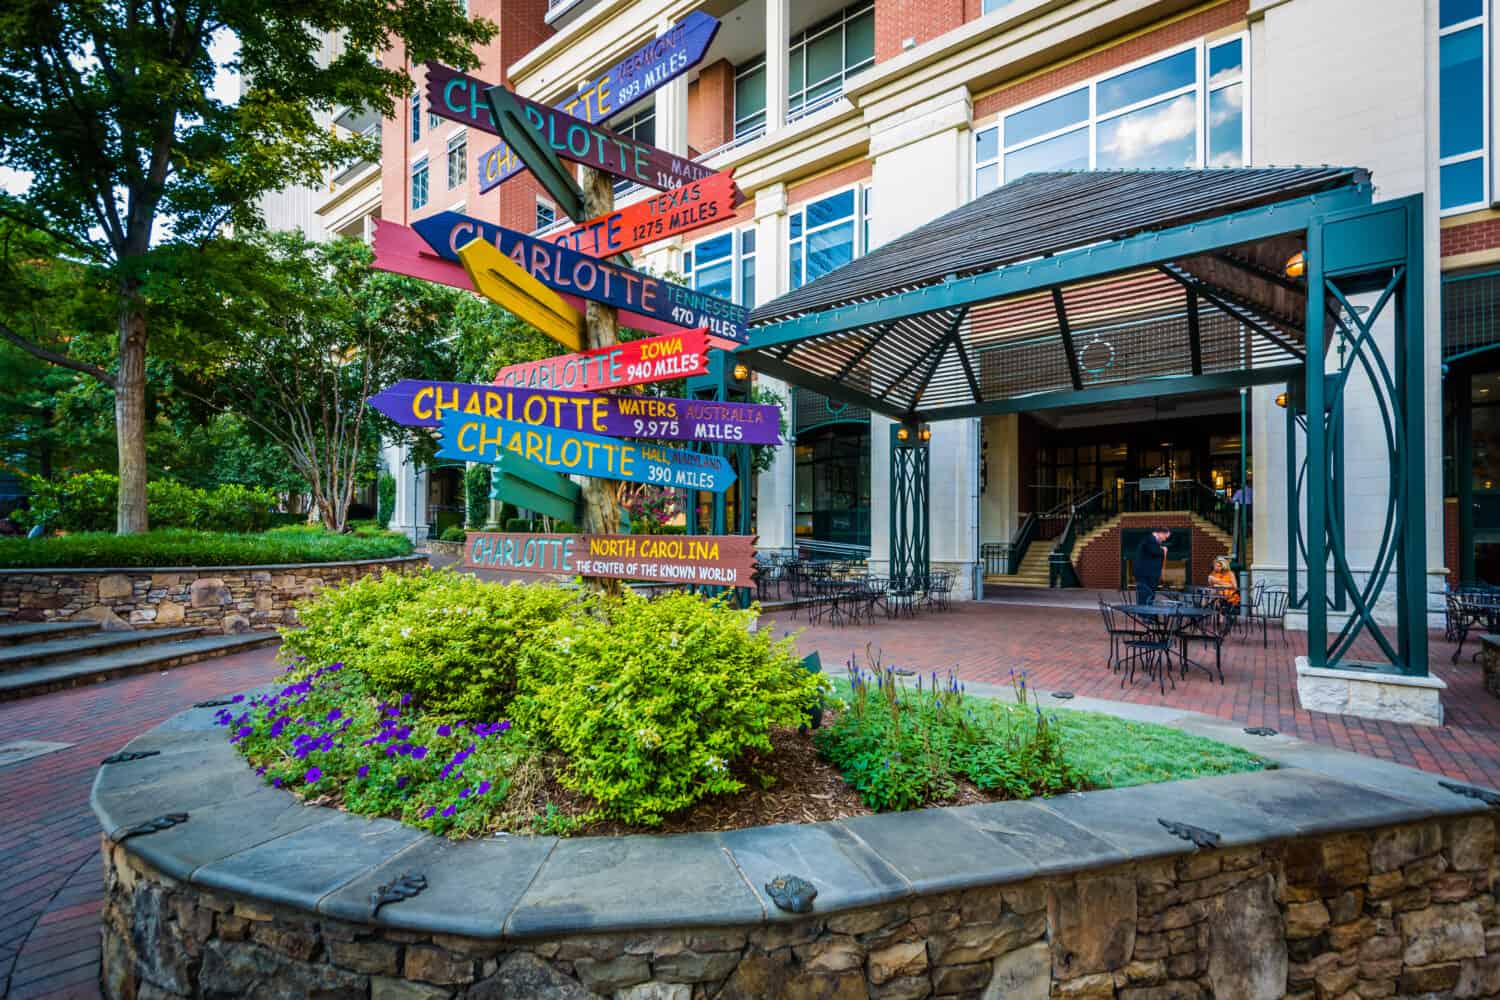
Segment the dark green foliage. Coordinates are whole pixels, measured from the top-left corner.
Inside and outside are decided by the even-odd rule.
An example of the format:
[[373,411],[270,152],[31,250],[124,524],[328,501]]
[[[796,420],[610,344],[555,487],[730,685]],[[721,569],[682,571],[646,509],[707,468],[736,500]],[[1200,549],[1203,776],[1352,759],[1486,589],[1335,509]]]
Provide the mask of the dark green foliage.
[[0,568],[73,567],[208,566],[323,562],[386,558],[411,554],[411,544],[403,535],[339,535],[317,529],[282,528],[255,534],[237,534],[165,528],[133,536],[85,532],[39,539],[0,538]]
[[504,521],[504,532],[521,533],[530,532],[534,530],[532,520],[523,518],[512,517]]
[[394,513],[397,486],[395,478],[388,473],[380,473],[377,489],[377,521],[382,529],[388,529]]
[[443,531],[440,537],[440,541],[462,543],[466,541],[467,533],[463,527],[456,525],[452,525]]
[[491,468],[485,464],[475,464],[466,470],[464,476],[466,527],[481,528],[487,520],[491,485]]
[[[227,484],[206,490],[167,480],[150,481],[147,491],[149,518],[156,527],[245,533],[264,530],[271,525],[271,510],[277,499],[269,490],[248,488],[237,484]],[[119,478],[109,473],[82,473],[56,483],[33,479],[26,483],[31,496],[29,510],[16,514],[18,522],[26,524],[44,523],[49,530],[80,532],[109,531],[114,526]]]

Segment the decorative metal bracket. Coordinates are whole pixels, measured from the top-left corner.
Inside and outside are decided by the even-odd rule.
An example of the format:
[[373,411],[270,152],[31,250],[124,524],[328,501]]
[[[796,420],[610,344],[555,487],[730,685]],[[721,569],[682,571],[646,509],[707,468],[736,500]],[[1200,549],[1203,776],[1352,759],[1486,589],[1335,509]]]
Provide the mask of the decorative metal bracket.
[[100,765],[130,762],[158,755],[161,751],[152,750],[148,751],[122,751],[103,758]]
[[146,835],[165,830],[188,821],[190,815],[186,813],[169,813],[135,825],[126,829],[117,837],[113,838],[116,843],[132,837]]
[[1070,700],[1075,697],[1073,693],[1068,691],[1055,691],[1051,693],[1051,697],[1061,700]]
[[795,875],[783,875],[765,883],[765,890],[779,909],[800,914],[812,912],[813,902],[818,893],[817,888],[809,882]]
[[1500,794],[1478,787],[1439,780],[1439,785],[1455,794],[1475,799],[1490,807],[1500,807]]
[[1192,842],[1197,848],[1214,848],[1219,845],[1221,837],[1218,833],[1188,824],[1158,818],[1158,822],[1171,834],[1180,838]]
[[1243,731],[1250,735],[1266,737],[1278,735],[1278,730],[1267,726],[1253,726],[1251,727],[1245,727]]
[[370,896],[371,909],[370,914],[371,919],[375,918],[382,906],[411,898],[421,893],[428,885],[427,879],[421,874],[403,874],[389,884],[379,886]]
[[193,708],[201,708],[218,707],[231,705],[237,703],[232,699],[212,699],[194,703]]

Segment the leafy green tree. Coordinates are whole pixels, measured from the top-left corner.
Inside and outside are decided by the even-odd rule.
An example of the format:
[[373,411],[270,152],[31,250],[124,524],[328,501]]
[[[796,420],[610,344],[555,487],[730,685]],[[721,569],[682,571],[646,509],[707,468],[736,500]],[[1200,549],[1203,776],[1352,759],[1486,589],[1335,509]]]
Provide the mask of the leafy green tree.
[[[413,87],[405,69],[384,66],[370,56],[399,44],[411,65],[430,58],[465,68],[476,64],[471,48],[494,37],[495,25],[466,17],[462,0],[160,0],[10,0],[0,18],[0,163],[31,175],[25,194],[0,196],[0,215],[56,242],[71,260],[85,267],[106,298],[114,342],[106,358],[80,357],[45,308],[36,312],[42,330],[0,321],[0,337],[43,360],[89,375],[113,391],[120,481],[117,531],[128,533],[146,530],[147,343],[172,338],[193,349],[204,328],[191,320],[215,308],[215,298],[188,302],[179,295],[184,276],[211,286],[224,271],[212,237],[228,223],[241,233],[260,225],[258,199],[293,183],[318,184],[324,171],[377,153],[370,140],[341,136],[321,125],[316,115],[342,105],[368,106],[388,116]],[[244,84],[237,104],[219,99],[211,91],[217,70],[237,68]],[[333,32],[341,36],[341,48],[331,59],[319,61],[320,40]],[[238,40],[238,56],[215,58],[215,41]]]

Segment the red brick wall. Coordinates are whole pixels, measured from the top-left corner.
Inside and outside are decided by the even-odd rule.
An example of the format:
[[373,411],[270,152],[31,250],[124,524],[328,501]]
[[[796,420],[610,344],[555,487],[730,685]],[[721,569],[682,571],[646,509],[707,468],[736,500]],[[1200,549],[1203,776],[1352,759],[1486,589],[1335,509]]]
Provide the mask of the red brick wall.
[[1249,0],[1231,0],[1226,3],[1137,36],[1068,64],[985,96],[974,102],[973,115],[976,120],[1045,95],[1068,85],[1086,80],[1100,74],[1245,20]]
[[960,26],[966,19],[966,5],[978,9],[980,0],[877,0],[875,7],[875,60],[881,62],[900,54],[905,38],[913,38],[918,45]]
[[[443,119],[434,129],[428,126],[424,96],[420,140],[411,142],[410,100],[402,100],[394,117],[382,123],[382,217],[407,224],[463,201],[466,214],[527,232],[534,228],[536,199],[542,188],[529,174],[517,177],[483,195],[479,195],[475,156],[498,141],[489,133],[467,130],[467,179],[457,188],[449,188],[446,158],[448,140],[463,127]],[[502,29],[490,42],[474,49],[480,62],[473,74],[489,81],[507,83],[505,69],[554,33],[544,22],[547,0],[470,0],[471,15],[497,24]],[[426,207],[413,211],[410,207],[410,168],[425,152],[428,158],[429,196]],[[397,45],[382,56],[384,66],[406,66],[404,49]],[[406,68],[418,87],[425,91],[425,72],[419,65]]]
[[1215,557],[1229,554],[1229,549],[1217,538],[1193,524],[1189,514],[1125,515],[1122,522],[1093,539],[1081,550],[1075,552],[1074,561],[1082,586],[1092,589],[1114,589],[1120,586],[1122,555],[1121,548],[1122,528],[1145,528],[1158,526],[1175,529],[1193,526],[1188,584],[1203,585],[1206,581]]
[[1440,256],[1449,256],[1500,247],[1500,218],[1496,218],[1441,229]]
[[688,143],[692,154],[697,155],[722,146],[733,138],[734,99],[734,67],[726,60],[719,61],[700,70],[698,79],[688,85]]
[[1448,582],[1451,587],[1457,587],[1460,583],[1460,548],[1461,544],[1458,503],[1455,498],[1446,498],[1444,504],[1444,556]]

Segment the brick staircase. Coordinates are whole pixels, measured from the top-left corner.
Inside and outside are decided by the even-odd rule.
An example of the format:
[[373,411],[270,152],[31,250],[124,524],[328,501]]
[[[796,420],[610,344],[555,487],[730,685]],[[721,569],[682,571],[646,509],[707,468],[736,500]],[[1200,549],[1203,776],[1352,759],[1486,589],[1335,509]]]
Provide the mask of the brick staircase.
[[1119,514],[1101,523],[1076,539],[1072,551],[1072,561],[1077,572],[1080,559],[1091,543],[1119,527],[1128,520],[1132,527],[1145,527],[1163,515],[1172,520],[1188,519],[1194,531],[1206,535],[1219,543],[1225,552],[1233,552],[1233,537],[1211,521],[1197,514],[1186,511],[1165,511],[1149,515],[1135,514]]
[[163,670],[276,642],[279,633],[269,631],[227,635],[194,627],[133,630],[103,630],[97,621],[21,623],[0,626],[0,701],[15,700],[63,688],[95,683],[131,674]]
[[1016,574],[1007,574],[986,575],[983,582],[988,585],[995,585],[1046,588],[1050,582],[1049,558],[1054,542],[1038,540],[1031,542]]

